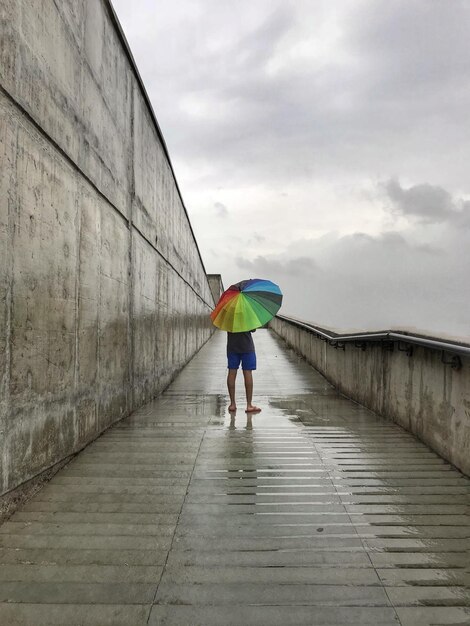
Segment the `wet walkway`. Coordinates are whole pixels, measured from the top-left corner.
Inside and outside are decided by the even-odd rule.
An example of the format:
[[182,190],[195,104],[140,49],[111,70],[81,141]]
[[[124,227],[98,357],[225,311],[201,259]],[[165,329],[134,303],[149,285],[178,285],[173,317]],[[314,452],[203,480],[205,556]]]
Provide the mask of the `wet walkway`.
[[239,383],[240,408],[234,420],[226,413],[224,335],[218,332],[161,397],[118,424],[81,453],[9,521],[0,527],[0,625],[66,626],[215,625],[340,625],[409,626],[470,624],[469,515],[470,481],[401,429],[340,396],[316,372],[290,352],[268,331],[258,331],[255,336],[260,367],[255,376],[255,400],[264,411],[248,420],[243,410],[241,379]]

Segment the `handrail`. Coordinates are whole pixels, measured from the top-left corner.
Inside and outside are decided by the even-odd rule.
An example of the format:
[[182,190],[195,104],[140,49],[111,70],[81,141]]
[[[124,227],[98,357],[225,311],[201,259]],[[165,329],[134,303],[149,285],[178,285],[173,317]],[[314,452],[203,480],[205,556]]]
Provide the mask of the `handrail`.
[[417,345],[431,349],[445,352],[451,355],[461,355],[470,357],[470,345],[458,342],[446,341],[439,339],[417,335],[409,334],[405,331],[400,332],[391,330],[367,333],[339,334],[321,328],[307,322],[290,317],[277,314],[278,319],[284,320],[315,334],[332,345],[353,342],[377,342],[381,341],[392,342],[399,342]]

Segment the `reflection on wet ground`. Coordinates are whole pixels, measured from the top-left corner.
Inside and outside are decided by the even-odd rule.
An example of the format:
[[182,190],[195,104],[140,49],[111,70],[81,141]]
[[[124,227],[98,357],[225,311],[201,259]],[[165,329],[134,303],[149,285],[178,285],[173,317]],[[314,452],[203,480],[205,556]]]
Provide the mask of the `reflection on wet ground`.
[[469,516],[470,481],[409,434],[338,394],[319,374],[288,350],[268,330],[255,333],[259,367],[255,375],[255,401],[264,411],[249,417],[243,411],[242,376],[238,382],[239,411],[233,416],[226,411],[224,336],[217,333],[160,398],[141,409],[93,443],[0,530],[0,623],[37,624],[146,624],[256,624],[360,624],[413,626],[470,623]]

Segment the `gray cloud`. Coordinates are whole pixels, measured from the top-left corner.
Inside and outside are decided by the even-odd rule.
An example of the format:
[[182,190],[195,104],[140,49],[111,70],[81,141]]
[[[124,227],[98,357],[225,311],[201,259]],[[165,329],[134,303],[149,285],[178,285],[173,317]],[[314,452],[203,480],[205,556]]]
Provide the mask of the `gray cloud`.
[[[461,107],[461,102],[453,98],[449,99],[444,88],[458,83],[470,70],[470,56],[468,48],[468,36],[470,21],[468,5],[465,1],[457,0],[451,3],[425,0],[396,0],[392,3],[371,1],[358,4],[357,9],[351,15],[351,28],[348,33],[350,48],[362,62],[364,68],[371,72],[372,80],[369,84],[379,89],[370,94],[376,99],[386,97],[397,101],[397,97],[404,97],[406,88],[408,103],[423,106],[421,99],[424,93],[433,100],[445,99],[450,107]],[[381,80],[378,72],[386,71]]]
[[[204,0],[192,3],[193,19],[188,19],[164,1],[152,21],[145,14],[154,12],[150,0],[128,6],[123,0],[115,0],[118,13],[135,25],[128,33],[157,112],[175,162],[191,162],[194,170],[208,164],[216,167],[202,178],[205,185],[261,179],[272,183],[354,173],[383,176],[384,170],[400,172],[405,160],[408,178],[431,179],[438,170],[443,184],[457,180],[468,186],[464,155],[470,155],[470,128],[466,122],[470,99],[470,51],[467,42],[470,25],[470,13],[460,0],[449,3],[415,0],[344,2],[335,7],[324,1],[272,0],[253,3]],[[330,29],[337,30],[327,54],[307,52],[320,44]],[[462,165],[448,166],[450,156],[459,153]],[[142,23],[136,20],[137,5],[141,7]],[[423,149],[434,158],[423,158]],[[155,54],[147,53],[151,45]]]
[[316,270],[316,265],[314,260],[309,257],[302,257],[292,258],[284,261],[282,260],[270,259],[263,256],[257,256],[254,260],[250,260],[240,257],[236,258],[236,265],[241,269],[253,275],[257,272],[260,277],[273,274],[289,276],[312,275]]
[[217,202],[215,204],[214,202],[214,207],[218,216],[223,218],[227,216],[228,214],[228,209],[223,203]]
[[415,185],[405,190],[397,179],[391,179],[382,185],[392,204],[392,212],[398,215],[415,217],[423,223],[430,223],[449,222],[461,227],[470,227],[470,202],[461,200],[455,200],[447,190],[439,186],[434,186],[427,183]]
[[397,212],[403,215],[410,215],[419,217],[424,222],[440,222],[454,217],[456,211],[454,205],[451,194],[446,190],[441,187],[428,184],[422,184],[413,186],[405,190],[396,179],[392,179],[383,185]]
[[464,229],[470,229],[470,201],[461,201],[461,208],[460,212],[456,215],[455,222],[456,225]]
[[[470,190],[468,167],[470,160],[470,46],[470,13],[467,1],[390,0],[256,0],[194,0],[190,3],[113,0],[163,130],[208,271],[221,272],[228,285],[248,275],[263,275],[285,285],[285,311],[327,326],[358,327],[413,326],[437,333],[451,332],[470,336],[469,308]],[[213,220],[214,211],[225,218]]]
[[[470,246],[470,234],[451,225],[442,235],[439,246],[420,243],[422,227],[418,224],[409,228],[406,233],[388,232],[377,236],[355,233],[347,236],[331,235],[322,238],[296,241],[278,255],[256,257],[250,261],[237,258],[237,266],[249,275],[269,278],[280,285],[284,294],[283,312],[327,326],[339,329],[413,328],[439,335],[451,335],[470,338],[470,329],[468,321],[468,293],[465,289],[470,271],[470,259],[466,251]],[[302,256],[289,258],[294,251],[301,252]]]

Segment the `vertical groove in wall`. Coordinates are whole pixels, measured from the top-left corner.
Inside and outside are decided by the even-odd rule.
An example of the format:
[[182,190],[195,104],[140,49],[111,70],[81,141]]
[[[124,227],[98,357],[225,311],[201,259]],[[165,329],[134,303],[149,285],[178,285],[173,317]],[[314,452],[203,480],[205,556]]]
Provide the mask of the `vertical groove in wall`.
[[408,381],[407,386],[405,392],[405,397],[406,409],[404,417],[405,417],[405,421],[403,423],[408,430],[412,430],[412,393],[414,374],[414,362],[412,358],[408,357],[409,359],[408,377]]
[[[75,220],[77,253],[75,271],[75,344],[74,367],[74,394],[77,398],[79,394],[79,360],[80,356],[79,352],[80,326],[80,286],[81,264],[81,228],[82,224],[79,185],[78,177],[76,177],[75,214]],[[74,409],[74,420],[76,423],[77,417],[77,408],[75,404]],[[78,443],[79,437],[75,436],[75,445]]]
[[[17,175],[19,126],[16,125],[14,136],[14,163],[12,169],[10,191],[7,198],[8,207],[7,250],[6,254],[7,262],[6,270],[7,274],[6,278],[5,309],[5,366],[3,388],[3,398],[0,398],[0,406],[3,405],[3,417],[0,411],[0,424],[0,437],[6,442],[8,434],[7,430],[8,426],[6,422],[10,409],[11,383],[12,359],[12,318],[14,283],[14,265],[13,244],[17,218]],[[0,489],[3,491],[8,483],[9,471],[5,446],[2,446],[2,453],[0,461],[1,476]]]
[[380,403],[377,409],[379,413],[384,414],[385,407],[387,406],[387,391],[389,388],[388,381],[388,366],[390,357],[390,353],[383,348],[382,349],[381,370],[381,375],[382,387],[380,395]]
[[97,243],[98,251],[97,266],[98,294],[96,322],[97,326],[96,341],[96,380],[95,384],[97,392],[96,407],[97,418],[95,422],[95,430],[94,434],[97,435],[101,431],[98,418],[101,413],[101,400],[102,396],[100,388],[101,384],[101,347],[102,325],[102,240],[102,209],[100,205],[99,210],[99,218],[97,221],[97,227],[98,231],[97,236]]
[[135,136],[134,119],[135,115],[134,106],[134,86],[132,78],[129,86],[130,96],[130,162],[129,166],[130,184],[129,219],[128,223],[129,235],[129,313],[128,317],[129,323],[129,374],[130,396],[130,410],[134,409],[136,405],[135,398],[135,378],[134,374],[135,362],[135,312],[134,289],[134,262],[135,258],[134,245],[133,212],[135,196]]

